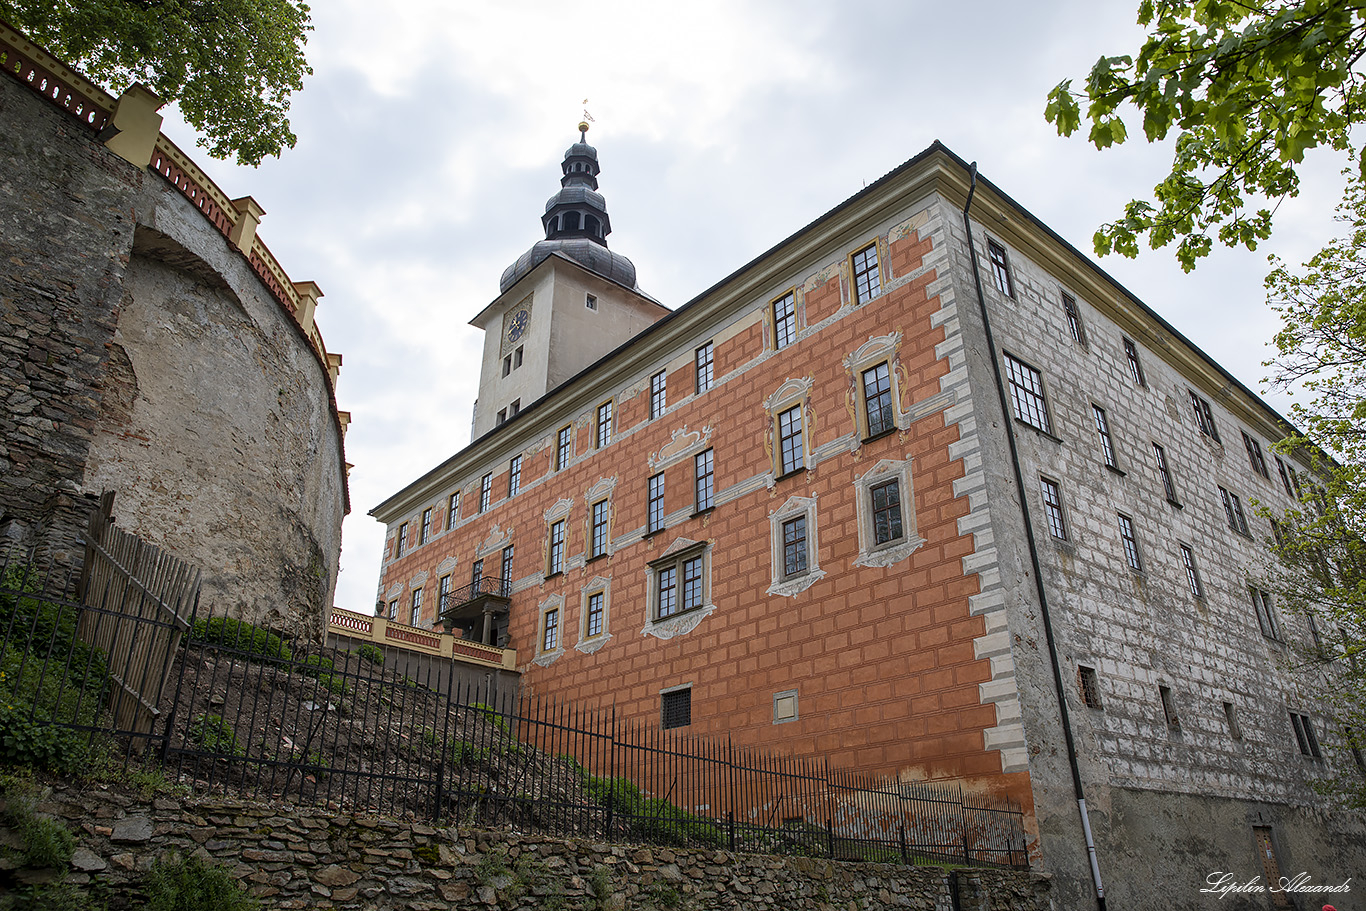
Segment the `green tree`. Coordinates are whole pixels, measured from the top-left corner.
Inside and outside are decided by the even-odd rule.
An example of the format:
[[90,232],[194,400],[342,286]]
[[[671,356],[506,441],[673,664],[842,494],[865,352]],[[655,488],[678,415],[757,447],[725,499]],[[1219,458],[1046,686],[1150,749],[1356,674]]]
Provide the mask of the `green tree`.
[[[1366,120],[1366,77],[1359,65],[1366,48],[1366,3],[1355,0],[1141,0],[1137,22],[1150,31],[1137,56],[1102,57],[1091,69],[1083,90],[1074,92],[1069,78],[1050,91],[1045,116],[1065,137],[1079,130],[1084,116],[1090,123],[1089,139],[1099,150],[1125,141],[1129,133],[1121,111],[1137,109],[1148,141],[1160,141],[1177,131],[1171,172],[1154,189],[1154,200],[1132,199],[1121,218],[1100,227],[1093,236],[1096,252],[1136,256],[1142,234],[1154,250],[1179,239],[1176,256],[1187,272],[1212,249],[1212,231],[1224,245],[1252,248],[1271,233],[1274,206],[1299,192],[1298,168],[1306,151],[1323,145],[1356,158],[1350,140],[1351,127]],[[1366,176],[1365,156],[1352,166]]]
[[1301,484],[1302,504],[1287,515],[1268,515],[1276,522],[1273,549],[1279,561],[1281,599],[1288,608],[1315,618],[1318,641],[1309,659],[1325,664],[1322,682],[1350,754],[1334,765],[1342,773],[1334,783],[1357,806],[1366,807],[1366,767],[1360,766],[1366,745],[1366,188],[1361,179],[1352,179],[1338,217],[1349,228],[1345,236],[1333,241],[1295,272],[1273,258],[1274,271],[1266,279],[1269,303],[1280,313],[1282,328],[1275,338],[1277,356],[1267,364],[1275,370],[1272,384],[1306,400],[1292,404],[1292,417],[1305,433],[1278,444],[1279,449],[1315,455],[1314,484]]
[[177,103],[184,118],[201,133],[200,145],[216,158],[235,156],[239,163],[254,166],[296,143],[286,116],[291,94],[301,89],[304,75],[312,74],[303,51],[311,27],[309,6],[296,0],[0,0],[0,17],[20,28],[60,59],[85,71],[91,78],[120,89],[135,80],[144,82],[164,100]]

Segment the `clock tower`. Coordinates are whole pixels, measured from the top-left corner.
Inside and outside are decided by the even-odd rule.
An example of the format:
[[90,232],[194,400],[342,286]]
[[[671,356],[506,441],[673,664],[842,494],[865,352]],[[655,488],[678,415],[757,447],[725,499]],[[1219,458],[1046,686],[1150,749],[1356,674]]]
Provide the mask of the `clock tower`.
[[545,236],[504,271],[500,281],[500,295],[470,322],[486,332],[478,397],[475,405],[472,438],[478,438],[513,418],[529,405],[668,313],[668,309],[638,288],[632,261],[606,247],[611,227],[604,197],[597,192],[599,168],[596,149],[586,143],[587,123],[580,123],[581,138],[566,151],[562,165],[561,189],[547,201],[541,220]]

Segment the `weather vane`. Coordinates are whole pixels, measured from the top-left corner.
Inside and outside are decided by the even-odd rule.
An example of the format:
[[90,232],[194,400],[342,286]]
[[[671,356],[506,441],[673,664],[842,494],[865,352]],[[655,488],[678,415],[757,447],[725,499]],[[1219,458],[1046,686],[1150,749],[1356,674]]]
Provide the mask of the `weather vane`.
[[579,128],[581,132],[581,141],[586,141],[586,133],[588,129],[588,124],[595,122],[587,107],[588,103],[588,98],[584,98],[583,103],[584,107],[582,116],[583,120],[579,123]]

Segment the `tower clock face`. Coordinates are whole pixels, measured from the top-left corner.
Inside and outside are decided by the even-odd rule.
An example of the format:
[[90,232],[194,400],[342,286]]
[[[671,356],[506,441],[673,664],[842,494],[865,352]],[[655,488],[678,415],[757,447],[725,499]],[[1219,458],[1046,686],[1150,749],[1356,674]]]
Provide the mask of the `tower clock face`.
[[507,331],[507,337],[509,341],[516,342],[524,335],[529,322],[529,313],[527,309],[521,308],[514,313],[509,321]]

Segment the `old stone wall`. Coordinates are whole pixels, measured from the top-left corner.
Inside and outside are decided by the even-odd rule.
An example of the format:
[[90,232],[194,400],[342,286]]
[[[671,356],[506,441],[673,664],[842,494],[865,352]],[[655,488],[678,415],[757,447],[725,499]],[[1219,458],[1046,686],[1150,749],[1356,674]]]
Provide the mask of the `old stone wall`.
[[79,541],[92,500],[113,489],[117,524],[204,569],[201,609],[248,619],[299,635],[320,637],[331,607],[340,552],[341,522],[348,507],[342,437],[328,370],[304,330],[259,279],[245,256],[181,193],[152,171],[133,166],[97,142],[94,133],[21,83],[0,78],[0,382],[0,533],[23,546],[44,545],[70,565],[79,560]]
[[[339,911],[433,911],[452,908],[676,909],[781,909],[785,911],[915,909],[926,911],[1044,911],[1049,908],[1049,878],[1029,873],[905,866],[606,844],[583,839],[565,840],[511,832],[432,827],[418,823],[211,798],[142,800],[106,789],[78,789],[61,786],[36,803],[36,810],[62,821],[78,835],[79,845],[65,879],[78,885],[102,883],[115,898],[112,907],[137,906],[136,884],[157,859],[169,852],[198,853],[225,865],[272,909],[330,908]],[[15,835],[0,827],[0,843],[12,842]]]

